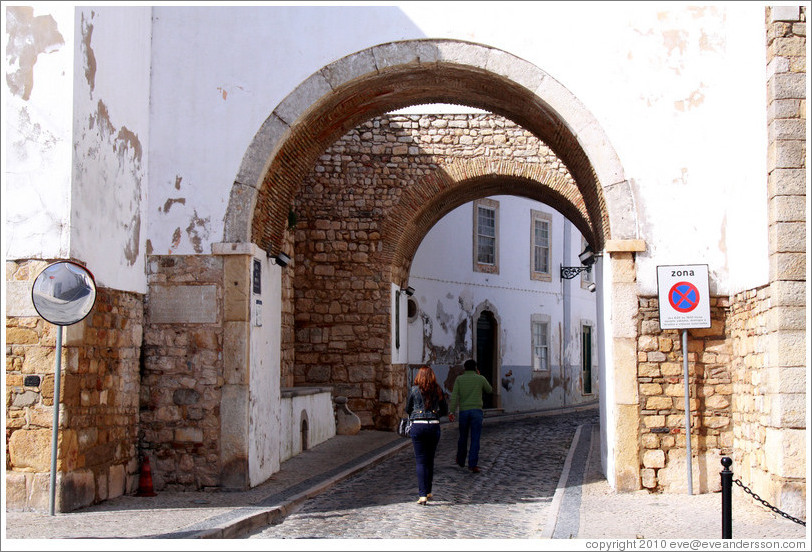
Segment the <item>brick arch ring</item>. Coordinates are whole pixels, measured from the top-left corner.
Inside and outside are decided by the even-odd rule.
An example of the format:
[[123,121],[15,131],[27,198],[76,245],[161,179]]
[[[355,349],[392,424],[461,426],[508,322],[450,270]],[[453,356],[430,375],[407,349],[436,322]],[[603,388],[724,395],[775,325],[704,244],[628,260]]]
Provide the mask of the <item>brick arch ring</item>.
[[635,239],[639,233],[633,193],[616,152],[596,119],[574,95],[540,68],[505,51],[475,43],[452,40],[419,39],[382,44],[348,55],[315,72],[297,87],[270,114],[250,143],[232,186],[225,218],[224,239],[226,243],[254,242],[270,253],[278,252],[284,238],[288,212],[302,180],[326,148],[351,129],[370,118],[404,106],[426,103],[453,103],[480,108],[509,118],[544,141],[567,167],[579,188],[595,248],[601,249],[607,239]]
[[536,200],[556,209],[575,225],[590,243],[595,243],[595,237],[581,192],[571,180],[560,173],[548,169],[543,164],[501,160],[495,161],[483,157],[471,159],[456,159],[451,163],[439,165],[436,171],[423,177],[416,185],[404,190],[397,205],[384,221],[381,231],[383,245],[380,253],[382,264],[392,266],[392,282],[400,282],[404,285],[408,278],[411,262],[422,240],[431,228],[444,216],[457,207],[475,199],[495,195],[513,195]]

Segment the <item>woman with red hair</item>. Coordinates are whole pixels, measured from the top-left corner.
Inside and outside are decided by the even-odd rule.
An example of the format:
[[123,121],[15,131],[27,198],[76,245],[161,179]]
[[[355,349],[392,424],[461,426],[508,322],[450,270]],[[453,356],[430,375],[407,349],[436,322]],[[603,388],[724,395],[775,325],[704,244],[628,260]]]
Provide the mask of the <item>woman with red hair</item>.
[[419,494],[418,504],[425,505],[432,496],[432,486],[434,470],[434,460],[441,432],[440,427],[440,417],[448,415],[448,406],[445,394],[440,386],[432,369],[426,365],[422,365],[418,370],[407,400],[406,411],[411,421],[410,436],[413,444],[415,455]]

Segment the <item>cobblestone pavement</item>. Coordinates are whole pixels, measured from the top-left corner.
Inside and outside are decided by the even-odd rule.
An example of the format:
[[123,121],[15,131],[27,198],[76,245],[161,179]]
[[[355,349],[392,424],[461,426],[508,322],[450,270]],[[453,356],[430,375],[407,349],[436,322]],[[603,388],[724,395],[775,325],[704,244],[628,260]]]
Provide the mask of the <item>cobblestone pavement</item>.
[[[288,516],[280,523],[254,534],[250,538],[285,539],[347,538],[352,539],[401,538],[453,539],[476,538],[500,538],[523,539],[541,537],[573,437],[579,424],[598,424],[597,411],[589,411],[485,424],[483,429],[480,462],[481,473],[473,474],[466,468],[459,468],[454,461],[457,433],[456,426],[444,427],[436,457],[433,499],[426,507],[417,505],[417,487],[413,449],[409,446],[381,463],[350,478],[304,503],[300,510]],[[409,532],[414,527],[421,527],[420,535]]]

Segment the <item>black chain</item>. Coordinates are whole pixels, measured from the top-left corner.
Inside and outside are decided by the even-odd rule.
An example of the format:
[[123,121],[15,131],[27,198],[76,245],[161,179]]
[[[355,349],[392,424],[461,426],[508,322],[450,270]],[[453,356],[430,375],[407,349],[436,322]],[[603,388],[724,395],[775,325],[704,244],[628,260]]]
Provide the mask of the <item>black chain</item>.
[[752,491],[746,486],[742,482],[739,478],[732,481],[740,486],[747,494],[751,495],[754,499],[774,512],[782,516],[783,517],[801,525],[805,527],[806,525],[805,521],[796,518],[780,510],[763,499]]

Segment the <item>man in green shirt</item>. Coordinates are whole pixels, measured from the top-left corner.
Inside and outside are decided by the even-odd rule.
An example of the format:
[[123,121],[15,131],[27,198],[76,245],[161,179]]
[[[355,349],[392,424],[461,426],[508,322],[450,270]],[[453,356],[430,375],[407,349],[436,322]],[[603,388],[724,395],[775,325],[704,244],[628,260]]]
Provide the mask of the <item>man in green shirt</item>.
[[[459,407],[459,434],[457,447],[456,462],[460,467],[464,467],[467,453],[469,470],[475,473],[479,473],[478,460],[481,434],[484,416],[483,407],[483,392],[493,393],[492,387],[485,377],[478,373],[476,360],[470,359],[464,363],[465,372],[456,378],[451,395],[449,421],[454,422],[456,409]],[[470,432],[470,450],[468,446],[468,440]]]

